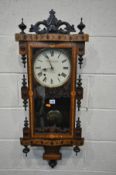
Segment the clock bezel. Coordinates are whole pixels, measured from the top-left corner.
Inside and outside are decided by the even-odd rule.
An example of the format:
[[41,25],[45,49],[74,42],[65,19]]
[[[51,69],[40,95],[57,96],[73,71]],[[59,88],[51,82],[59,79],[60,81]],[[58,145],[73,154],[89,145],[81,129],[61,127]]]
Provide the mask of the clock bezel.
[[[70,79],[71,73],[71,66],[72,68],[70,56],[67,52],[66,50],[59,48],[46,48],[38,50],[34,57],[33,66],[33,74],[35,79],[38,83],[44,87],[53,88],[61,87],[62,86],[66,83],[68,83],[66,82]],[[48,86],[43,83],[41,81],[40,82],[38,78],[37,80],[37,78],[34,71],[34,65],[37,58],[37,55],[38,57],[40,53],[41,55],[42,51],[43,53],[45,49],[45,51],[48,50],[51,49],[58,50],[62,50],[61,51],[67,58],[69,62],[70,66],[70,70],[69,70],[67,78],[65,79],[66,80],[60,83],[58,84],[60,85],[53,85],[49,86],[51,85]]]
[[[77,61],[78,49],[76,43],[67,42],[66,44],[65,42],[59,43],[47,43],[33,42],[29,42],[28,45],[28,58],[27,62],[28,66],[28,75],[29,75],[28,79],[28,83],[29,101],[30,125],[30,130],[31,138],[43,138],[48,139],[57,138],[61,137],[62,139],[69,138],[69,139],[74,137],[75,120],[76,104],[76,89],[75,85],[77,70]],[[70,62],[71,60],[71,65],[73,65],[73,70],[71,67],[71,74],[70,72],[71,82],[71,86],[70,97],[71,101],[70,108],[70,131],[69,133],[61,134],[52,133],[40,134],[36,134],[34,130],[35,129],[34,126],[35,121],[34,116],[34,109],[33,94],[34,96],[33,89],[33,53],[33,49],[36,48],[41,49],[54,48],[59,49],[57,48],[66,49],[71,49],[71,57]]]

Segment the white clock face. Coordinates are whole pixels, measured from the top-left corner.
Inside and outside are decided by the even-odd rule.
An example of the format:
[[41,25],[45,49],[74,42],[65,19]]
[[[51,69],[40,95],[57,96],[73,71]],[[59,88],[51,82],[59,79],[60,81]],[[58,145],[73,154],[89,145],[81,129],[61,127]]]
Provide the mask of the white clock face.
[[35,58],[34,65],[34,76],[37,82],[38,82],[43,86],[50,87],[50,88],[62,86],[65,82],[66,83],[69,78],[70,74],[71,68],[69,57],[66,53],[66,52],[60,49],[45,49]]

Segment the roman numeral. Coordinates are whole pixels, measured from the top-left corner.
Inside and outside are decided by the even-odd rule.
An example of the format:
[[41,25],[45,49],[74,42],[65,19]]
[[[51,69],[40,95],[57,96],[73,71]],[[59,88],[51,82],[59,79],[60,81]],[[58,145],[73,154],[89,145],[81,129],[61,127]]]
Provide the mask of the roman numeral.
[[41,69],[41,67],[35,67],[35,69]]
[[61,75],[62,76],[65,78],[66,76],[66,74],[62,72]]
[[68,69],[68,67],[63,67],[63,69]]
[[58,59],[60,57],[61,53],[61,51],[58,56]]
[[48,78],[44,77],[43,81],[47,81],[45,80]]
[[50,50],[51,57],[52,56],[54,56],[54,50]]
[[48,55],[45,53],[44,52],[44,56],[48,59],[49,59]]
[[39,77],[42,76],[42,72],[39,72],[38,75]]
[[53,79],[51,77],[51,84],[53,84]]
[[63,63],[67,61],[68,60],[66,59],[61,62]]
[[59,83],[60,81],[60,79],[58,78]]

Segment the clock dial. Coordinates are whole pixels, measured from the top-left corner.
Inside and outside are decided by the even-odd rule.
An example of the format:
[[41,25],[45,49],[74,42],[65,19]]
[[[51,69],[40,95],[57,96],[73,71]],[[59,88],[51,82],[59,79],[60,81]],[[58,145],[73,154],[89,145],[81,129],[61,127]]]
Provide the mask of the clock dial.
[[34,76],[37,82],[38,82],[43,86],[50,87],[50,88],[62,86],[65,82],[66,83],[70,76],[71,67],[69,57],[67,53],[63,50],[59,49],[45,49],[39,53],[35,59],[34,64]]

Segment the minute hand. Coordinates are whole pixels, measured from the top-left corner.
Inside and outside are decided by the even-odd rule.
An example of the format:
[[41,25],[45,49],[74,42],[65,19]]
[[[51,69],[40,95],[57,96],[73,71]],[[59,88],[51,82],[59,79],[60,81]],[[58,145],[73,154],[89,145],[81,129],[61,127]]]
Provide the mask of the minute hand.
[[53,67],[49,58],[47,55],[44,56],[48,59],[51,69],[54,70],[54,67]]
[[54,68],[51,63],[49,59],[49,62],[52,70],[54,70]]

